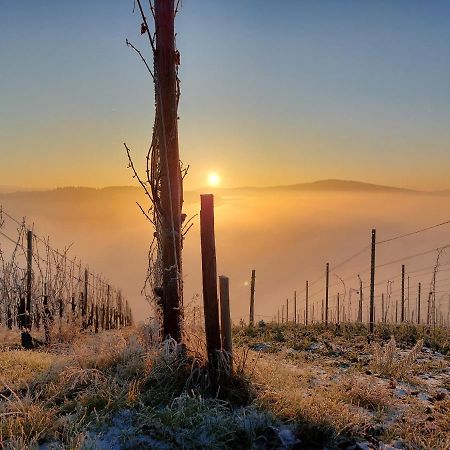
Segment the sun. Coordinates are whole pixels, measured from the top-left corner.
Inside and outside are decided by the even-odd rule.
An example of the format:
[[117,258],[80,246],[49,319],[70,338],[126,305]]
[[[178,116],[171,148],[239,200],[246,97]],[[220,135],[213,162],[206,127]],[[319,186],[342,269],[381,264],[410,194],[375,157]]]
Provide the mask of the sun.
[[221,180],[220,176],[215,172],[212,172],[208,174],[208,182],[209,186],[215,187],[219,185]]

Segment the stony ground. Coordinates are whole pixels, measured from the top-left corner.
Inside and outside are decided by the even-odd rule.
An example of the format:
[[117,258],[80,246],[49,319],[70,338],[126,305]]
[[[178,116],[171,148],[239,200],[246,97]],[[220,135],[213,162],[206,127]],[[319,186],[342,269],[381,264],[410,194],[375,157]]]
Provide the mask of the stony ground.
[[207,369],[204,365],[201,340],[189,339],[190,354],[179,358],[168,341],[162,348],[155,344],[155,337],[147,327],[141,327],[94,336],[74,334],[72,339],[38,351],[23,351],[17,348],[17,335],[5,334],[0,355],[0,446],[6,449],[212,449],[401,449],[450,449],[450,369],[449,332],[445,330],[429,331],[420,326],[378,327],[374,336],[368,336],[366,327],[354,325],[324,327],[320,325],[308,327],[289,325],[278,326],[260,323],[256,327],[235,329],[235,378],[221,377],[219,392],[212,393]]

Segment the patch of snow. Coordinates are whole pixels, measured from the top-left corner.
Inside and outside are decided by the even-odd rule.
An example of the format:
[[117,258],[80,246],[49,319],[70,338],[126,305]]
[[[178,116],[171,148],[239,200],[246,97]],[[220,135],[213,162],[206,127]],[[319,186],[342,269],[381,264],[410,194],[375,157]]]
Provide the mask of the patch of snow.
[[290,448],[296,444],[298,443],[298,441],[294,434],[290,429],[286,428],[281,428],[283,429],[278,430],[278,437],[279,437],[284,448]]

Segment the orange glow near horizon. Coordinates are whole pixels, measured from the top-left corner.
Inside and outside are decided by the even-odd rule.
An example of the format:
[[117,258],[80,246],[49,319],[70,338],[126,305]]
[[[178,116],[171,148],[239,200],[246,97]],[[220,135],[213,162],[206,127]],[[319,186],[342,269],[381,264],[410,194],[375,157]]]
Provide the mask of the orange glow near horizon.
[[214,172],[212,172],[208,174],[208,185],[212,187],[217,187],[221,183],[221,179],[218,173]]

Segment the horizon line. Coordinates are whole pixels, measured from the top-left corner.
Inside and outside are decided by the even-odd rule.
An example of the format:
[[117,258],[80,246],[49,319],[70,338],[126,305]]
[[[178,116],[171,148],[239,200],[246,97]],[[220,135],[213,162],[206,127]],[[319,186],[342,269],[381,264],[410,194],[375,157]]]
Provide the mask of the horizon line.
[[[213,191],[227,190],[276,189],[313,186],[328,183],[338,183],[363,187],[371,187],[377,189],[386,189],[403,191],[421,193],[437,193],[450,191],[450,189],[441,189],[427,190],[396,186],[349,179],[330,178],[306,182],[299,182],[282,185],[278,184],[265,185],[219,186],[202,186],[193,188],[185,189],[185,192],[194,192],[206,190]],[[28,187],[4,185],[0,185],[0,195],[30,192],[48,192],[66,189],[87,189],[98,190],[109,189],[132,188],[141,188],[137,185],[106,185],[100,186],[78,185],[72,185],[49,187]]]

